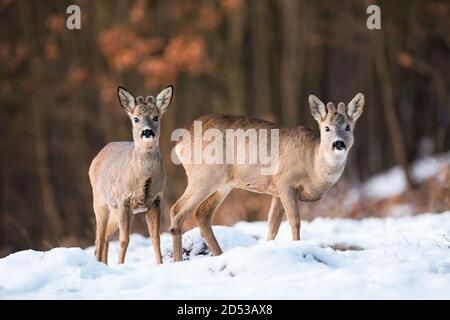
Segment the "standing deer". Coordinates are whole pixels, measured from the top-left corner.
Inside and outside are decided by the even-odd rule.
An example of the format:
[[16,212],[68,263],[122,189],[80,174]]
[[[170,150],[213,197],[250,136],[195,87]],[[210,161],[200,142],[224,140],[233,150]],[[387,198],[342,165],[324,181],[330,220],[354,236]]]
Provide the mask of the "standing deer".
[[89,171],[89,176],[93,192],[93,204],[96,220],[96,244],[95,253],[98,261],[107,262],[109,241],[112,234],[119,228],[120,247],[118,260],[119,264],[124,263],[126,251],[128,246],[133,215],[139,213],[145,213],[149,231],[152,241],[157,263],[162,264],[160,245],[161,202],[166,182],[165,170],[162,159],[159,146],[160,126],[161,117],[170,105],[174,88],[170,86],[160,92],[156,98],[149,96],[145,99],[141,96],[135,97],[122,87],[118,87],[118,97],[121,105],[128,115],[132,123],[133,141],[113,142],[106,145],[97,155],[92,162]]
[[[174,261],[182,261],[182,225],[187,215],[193,212],[202,236],[214,255],[220,255],[222,251],[212,231],[211,221],[217,208],[233,188],[239,188],[272,196],[268,221],[269,227],[267,239],[272,240],[276,237],[284,212],[286,212],[294,240],[300,240],[300,220],[298,201],[316,201],[336,183],[344,169],[348,153],[354,142],[353,132],[356,121],[363,111],[364,103],[364,94],[358,93],[347,106],[341,102],[337,107],[332,103],[325,104],[313,95],[309,96],[310,111],[320,127],[320,135],[305,127],[286,128],[271,122],[235,115],[216,114],[199,117],[203,129],[214,128],[224,132],[228,129],[279,129],[279,158],[273,175],[260,175],[261,164],[196,164],[185,160],[190,158],[184,154],[190,150],[189,141],[182,140],[177,143],[175,151],[187,174],[188,184],[184,193],[171,208],[171,223],[170,232],[172,233]],[[192,133],[193,125],[188,130]]]

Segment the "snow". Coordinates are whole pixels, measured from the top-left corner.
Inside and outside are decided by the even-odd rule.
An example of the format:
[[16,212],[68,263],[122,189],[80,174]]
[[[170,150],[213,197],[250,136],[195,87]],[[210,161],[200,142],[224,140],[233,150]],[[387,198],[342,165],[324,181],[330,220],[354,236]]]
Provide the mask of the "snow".
[[397,195],[405,191],[407,187],[406,177],[403,170],[399,167],[395,167],[388,170],[379,175],[374,176],[364,183],[362,188],[362,192],[364,195],[374,199],[384,198]]
[[267,222],[242,222],[232,227],[213,227],[224,252],[223,256],[211,257],[197,228],[186,232],[183,237],[185,261],[180,263],[169,263],[171,256],[171,236],[166,233],[162,235],[163,266],[156,266],[150,239],[136,234],[132,235],[125,264],[117,265],[118,242],[112,242],[110,246],[109,267],[95,260],[92,247],[83,250],[79,248],[57,248],[44,252],[29,250],[14,253],[0,260],[0,299],[16,299],[20,298],[43,299],[226,299],[394,299],[398,298],[413,299],[450,299],[450,211],[440,214],[427,214],[411,217],[357,220],[318,218],[310,222],[302,222],[302,242],[291,242],[289,225],[284,221],[275,241],[266,242]]
[[[371,178],[364,183],[360,189],[362,190],[362,194],[374,199],[378,199],[395,196],[400,194],[406,190],[407,186],[406,178],[403,170],[397,166],[380,173]],[[440,155],[420,159],[411,164],[411,173],[414,180],[418,182],[422,182],[431,177],[439,173],[440,170],[445,166],[450,166],[450,152],[447,152]]]

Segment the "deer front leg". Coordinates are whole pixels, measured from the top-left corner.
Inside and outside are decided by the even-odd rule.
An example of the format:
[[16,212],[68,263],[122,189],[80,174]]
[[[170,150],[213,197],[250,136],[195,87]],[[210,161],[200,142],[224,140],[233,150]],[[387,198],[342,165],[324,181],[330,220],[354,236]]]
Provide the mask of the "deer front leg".
[[110,212],[107,206],[103,204],[99,204],[94,201],[94,209],[96,221],[96,227],[95,254],[98,261],[102,263],[102,255],[105,249],[106,244],[105,243],[105,236]]
[[271,205],[268,216],[268,226],[269,230],[268,231],[267,240],[274,240],[278,232],[282,219],[284,213],[284,209],[279,198],[274,196],[275,197],[272,197]]
[[103,249],[102,260],[106,265],[108,261],[108,256],[109,242],[111,239],[112,234],[117,230],[118,226],[117,215],[113,214],[109,216],[108,223],[106,230],[105,239],[105,244]]
[[300,240],[300,223],[301,225],[299,210],[298,212],[297,192],[293,188],[289,188],[280,193],[280,199],[283,206],[286,212],[289,224],[290,224],[292,233],[292,238],[295,242],[295,240]]
[[123,204],[119,206],[118,211],[119,236],[119,245],[120,243],[118,263],[123,264],[125,260],[126,253],[129,242],[130,233],[131,229],[132,215],[129,206]]
[[156,259],[157,264],[162,264],[162,258],[160,246],[160,227],[162,214],[161,205],[161,199],[158,197],[152,204],[151,208],[147,211],[146,215],[146,219],[150,235],[152,239],[152,243]]

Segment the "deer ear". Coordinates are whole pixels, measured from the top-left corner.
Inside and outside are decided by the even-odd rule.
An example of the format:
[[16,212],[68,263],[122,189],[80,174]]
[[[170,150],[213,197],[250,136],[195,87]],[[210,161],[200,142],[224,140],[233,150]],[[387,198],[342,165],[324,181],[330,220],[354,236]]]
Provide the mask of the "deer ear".
[[325,105],[321,100],[311,93],[308,100],[310,108],[311,113],[315,119],[319,122],[323,121],[326,118],[327,112]]
[[136,105],[135,100],[132,94],[128,92],[125,88],[124,88],[120,86],[118,88],[118,96],[120,103],[127,113],[132,113]]
[[362,93],[358,93],[350,102],[347,107],[346,112],[349,117],[354,121],[356,121],[362,113],[364,108],[364,96]]
[[169,106],[171,102],[173,94],[173,86],[171,85],[164,89],[157,95],[156,100],[156,105],[161,113],[162,114],[164,113]]

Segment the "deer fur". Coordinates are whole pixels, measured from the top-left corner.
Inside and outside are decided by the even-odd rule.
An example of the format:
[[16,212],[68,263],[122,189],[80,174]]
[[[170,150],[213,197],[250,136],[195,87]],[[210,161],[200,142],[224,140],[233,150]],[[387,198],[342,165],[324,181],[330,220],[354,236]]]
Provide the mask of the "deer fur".
[[[233,188],[239,188],[272,196],[268,220],[269,227],[267,239],[272,241],[277,234],[284,213],[285,211],[291,228],[293,240],[300,240],[300,220],[298,201],[316,201],[336,183],[344,170],[348,153],[354,142],[353,132],[356,121],[363,111],[365,97],[359,92],[347,106],[341,102],[337,107],[332,103],[325,104],[313,95],[309,96],[310,111],[318,123],[320,131],[319,135],[305,127],[287,128],[271,122],[235,115],[218,114],[206,115],[199,118],[204,129],[215,128],[223,132],[227,129],[248,129],[252,128],[279,129],[279,161],[274,175],[260,175],[260,164],[194,164],[182,160],[189,158],[183,153],[190,149],[185,140],[179,141],[176,146],[176,152],[187,174],[188,184],[184,193],[171,208],[171,230],[173,241],[174,262],[182,260],[182,243],[181,235],[183,222],[188,215],[193,213],[201,232],[213,254],[218,256],[222,252],[212,230],[211,221],[217,208]],[[194,130],[191,125],[188,130]]]
[[93,204],[96,221],[96,246],[95,253],[98,261],[107,262],[109,241],[113,233],[119,228],[120,249],[118,263],[124,263],[126,251],[128,246],[132,220],[134,214],[145,213],[146,219],[151,236],[157,264],[162,264],[160,245],[161,204],[166,181],[165,170],[162,159],[159,146],[160,125],[161,117],[171,103],[173,87],[169,86],[160,92],[156,98],[149,96],[145,99],[140,96],[136,98],[123,88],[119,86],[118,91],[119,101],[131,120],[133,128],[133,142],[113,142],[106,145],[92,161],[89,171],[89,176],[93,193]]

